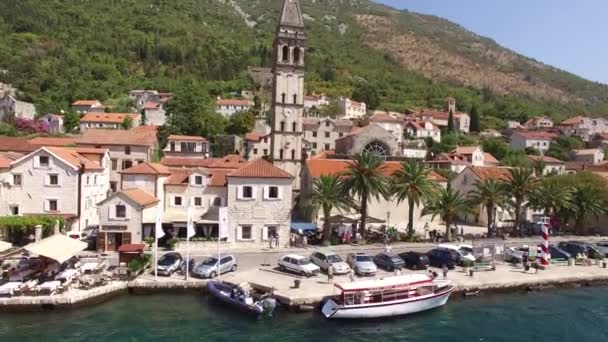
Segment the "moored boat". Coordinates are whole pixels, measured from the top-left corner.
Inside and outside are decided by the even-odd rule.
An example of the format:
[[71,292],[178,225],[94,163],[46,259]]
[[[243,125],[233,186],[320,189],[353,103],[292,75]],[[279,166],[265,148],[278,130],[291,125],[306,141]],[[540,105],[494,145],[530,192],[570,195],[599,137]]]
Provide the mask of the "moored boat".
[[239,286],[217,281],[210,281],[207,285],[210,295],[226,304],[255,317],[259,317],[265,314],[271,315],[276,306],[276,302],[274,298],[268,297],[255,302],[251,296]]
[[424,274],[410,274],[375,280],[369,280],[349,283],[335,284],[335,288],[341,291],[340,295],[326,301],[322,308],[323,314],[328,318],[372,318],[405,315],[432,309],[445,305],[455,287],[448,280],[435,280]]

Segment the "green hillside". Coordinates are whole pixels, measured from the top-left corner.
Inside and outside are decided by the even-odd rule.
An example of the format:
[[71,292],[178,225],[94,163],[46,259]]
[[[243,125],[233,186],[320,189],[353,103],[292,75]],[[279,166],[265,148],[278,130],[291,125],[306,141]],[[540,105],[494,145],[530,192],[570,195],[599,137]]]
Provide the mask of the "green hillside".
[[[0,2],[0,82],[10,83],[22,91],[22,97],[37,104],[41,112],[65,109],[72,100],[81,98],[114,99],[125,95],[129,89],[148,87],[173,92],[187,81],[199,83],[214,96],[254,86],[246,74],[247,66],[269,66],[272,39],[279,10],[279,0],[30,0]],[[379,108],[394,110],[425,106],[441,107],[445,96],[456,96],[461,110],[469,110],[473,103],[478,103],[483,115],[520,120],[544,113],[560,119],[583,111],[595,115],[608,114],[608,87],[553,68],[516,54],[443,19],[395,10],[364,0],[301,0],[307,27],[309,49],[307,57],[307,90],[350,96],[354,89],[366,89],[364,96],[379,97]]]

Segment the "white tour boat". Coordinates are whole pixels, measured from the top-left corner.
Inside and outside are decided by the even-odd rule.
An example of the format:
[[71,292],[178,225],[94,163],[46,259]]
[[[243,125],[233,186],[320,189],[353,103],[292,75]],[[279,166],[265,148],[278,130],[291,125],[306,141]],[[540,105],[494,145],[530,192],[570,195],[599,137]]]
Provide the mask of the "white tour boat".
[[326,318],[372,318],[394,316],[410,314],[436,308],[444,305],[455,288],[449,280],[435,280],[424,274],[409,274],[376,280],[369,280],[339,284],[335,284],[336,288],[340,290],[341,294],[333,299],[328,299],[321,309]]

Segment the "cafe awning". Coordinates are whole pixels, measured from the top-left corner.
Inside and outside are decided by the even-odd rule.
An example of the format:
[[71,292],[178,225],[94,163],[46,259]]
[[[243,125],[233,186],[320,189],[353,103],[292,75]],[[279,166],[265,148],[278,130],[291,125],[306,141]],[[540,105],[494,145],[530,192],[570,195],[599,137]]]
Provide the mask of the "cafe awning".
[[12,248],[12,244],[4,241],[0,241],[0,252],[3,252]]
[[56,261],[62,263],[68,260],[87,248],[87,243],[59,234],[57,234],[40,241],[25,246],[24,249],[30,252],[30,253],[45,257]]
[[292,222],[291,225],[291,231],[295,232],[316,231],[317,229],[316,225],[314,223],[306,222]]

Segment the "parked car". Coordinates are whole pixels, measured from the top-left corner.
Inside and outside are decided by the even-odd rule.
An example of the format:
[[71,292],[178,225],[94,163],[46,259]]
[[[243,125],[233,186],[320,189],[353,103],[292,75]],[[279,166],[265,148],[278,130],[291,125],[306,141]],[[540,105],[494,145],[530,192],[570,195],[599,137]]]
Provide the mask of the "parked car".
[[179,270],[182,264],[183,259],[180,253],[174,252],[170,252],[160,257],[157,264],[157,271],[158,275],[171,276],[175,271]]
[[459,254],[460,258],[459,263],[460,263],[465,260],[470,260],[468,261],[474,262],[476,261],[475,256],[467,251],[468,246],[472,251],[472,246],[468,245],[466,247],[462,248],[461,246],[457,246],[452,244],[441,244],[436,247],[440,248],[444,248],[453,250]]
[[359,253],[352,253],[348,254],[347,258],[347,262],[357,275],[369,275],[371,276],[377,274],[377,267],[373,260],[373,258],[365,253]]
[[284,272],[291,272],[299,274],[303,276],[309,277],[317,274],[320,272],[320,268],[314,264],[307,257],[291,254],[290,255],[286,255],[280,258],[278,262],[279,268]]
[[219,265],[218,264],[218,257],[212,257],[208,258],[197,265],[192,269],[192,274],[198,277],[205,278],[215,278],[219,274],[230,272],[236,272],[238,265],[237,260],[234,256],[230,255],[221,255]]
[[332,252],[315,252],[311,254],[310,258],[313,263],[320,267],[322,271],[327,271],[329,267],[332,267],[334,274],[345,274],[350,272],[350,266],[345,262],[336,254]]
[[450,269],[454,269],[456,265],[460,263],[461,258],[460,254],[456,251],[452,249],[444,248],[435,248],[427,253],[429,260],[429,265],[436,267],[443,267],[444,264]]
[[557,245],[553,244],[549,245],[549,251],[551,259],[568,259],[572,258],[572,255],[566,251],[558,247]]
[[559,242],[558,247],[565,251],[569,253],[575,258],[578,254],[586,253],[589,258],[591,258],[606,255],[595,248],[595,247],[589,244],[582,242],[572,241],[567,242]]
[[405,264],[404,260],[397,255],[392,253],[383,252],[376,255],[373,259],[374,263],[379,267],[387,271],[394,271],[395,269],[399,269],[403,268]]
[[591,246],[592,247],[603,254],[604,257],[608,257],[608,246],[602,246],[596,243],[588,243],[587,245]]
[[430,263],[427,255],[423,253],[411,251],[409,252],[402,253],[398,255],[403,259],[405,263],[405,267],[410,269],[417,270],[426,269]]

